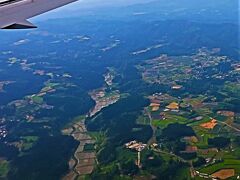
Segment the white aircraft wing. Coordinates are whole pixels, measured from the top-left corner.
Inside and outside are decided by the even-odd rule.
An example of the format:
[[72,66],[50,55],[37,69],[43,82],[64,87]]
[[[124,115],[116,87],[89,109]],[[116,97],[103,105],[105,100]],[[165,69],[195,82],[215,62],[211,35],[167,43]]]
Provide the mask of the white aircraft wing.
[[28,19],[35,16],[42,14],[46,12],[57,8],[76,1],[78,0],[0,0],[0,29],[20,29],[35,28],[37,27],[27,20]]

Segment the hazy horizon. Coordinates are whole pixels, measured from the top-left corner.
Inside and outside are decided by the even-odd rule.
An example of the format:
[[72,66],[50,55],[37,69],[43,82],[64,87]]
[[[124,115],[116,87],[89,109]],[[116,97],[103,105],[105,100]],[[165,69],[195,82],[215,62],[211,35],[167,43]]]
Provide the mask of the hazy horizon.
[[138,4],[146,3],[155,1],[157,0],[113,0],[115,1],[110,0],[106,0],[103,2],[100,0],[79,0],[75,2],[68,5],[54,10],[46,13],[40,16],[34,17],[33,20],[36,21],[40,21],[48,19],[65,17],[66,15],[69,16],[69,13],[79,10],[92,10],[97,8],[114,7],[128,6]]

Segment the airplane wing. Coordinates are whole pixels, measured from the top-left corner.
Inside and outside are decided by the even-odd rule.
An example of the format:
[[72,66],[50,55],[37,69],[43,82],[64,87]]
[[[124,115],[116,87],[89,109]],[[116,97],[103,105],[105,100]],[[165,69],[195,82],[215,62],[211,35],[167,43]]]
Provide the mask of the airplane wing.
[[42,14],[46,12],[57,8],[76,1],[78,0],[0,0],[0,29],[20,29],[35,28],[37,27],[27,20],[28,19],[35,16]]

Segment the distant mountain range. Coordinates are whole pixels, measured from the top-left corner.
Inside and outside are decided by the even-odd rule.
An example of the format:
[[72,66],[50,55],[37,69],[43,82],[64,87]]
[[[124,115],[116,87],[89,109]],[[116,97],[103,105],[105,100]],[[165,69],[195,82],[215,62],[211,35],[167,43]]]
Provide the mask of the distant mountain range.
[[155,0],[103,0],[79,0],[79,2],[75,3],[75,5],[69,8],[76,8],[74,7],[81,8],[88,8],[105,7],[109,6],[114,7],[121,6],[127,6],[137,4],[144,4],[150,2],[157,1]]
[[239,11],[238,0],[199,0],[195,1],[191,0],[171,0],[173,1],[165,0],[134,0],[130,1],[126,0],[122,0],[112,1],[108,0],[103,2],[99,0],[89,0],[88,2],[82,1],[78,2],[66,7],[47,14],[37,19],[42,20],[52,18],[76,17],[87,16],[97,18],[111,19],[115,18],[119,18],[122,20],[135,19],[139,19],[146,20],[151,19],[151,21],[158,20],[182,20],[199,21],[207,23],[210,22],[214,22],[218,23],[225,22],[230,22],[239,23],[238,12]]

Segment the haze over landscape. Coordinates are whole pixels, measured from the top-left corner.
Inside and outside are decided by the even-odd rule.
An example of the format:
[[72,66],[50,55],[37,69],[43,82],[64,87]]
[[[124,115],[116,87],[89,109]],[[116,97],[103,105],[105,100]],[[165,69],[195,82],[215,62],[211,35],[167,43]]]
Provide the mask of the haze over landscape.
[[39,28],[28,30],[0,30],[0,179],[19,180],[79,180],[162,179],[166,180],[235,179],[240,179],[240,101],[239,20],[239,0],[233,0],[115,0],[89,0],[76,2],[30,20]]

